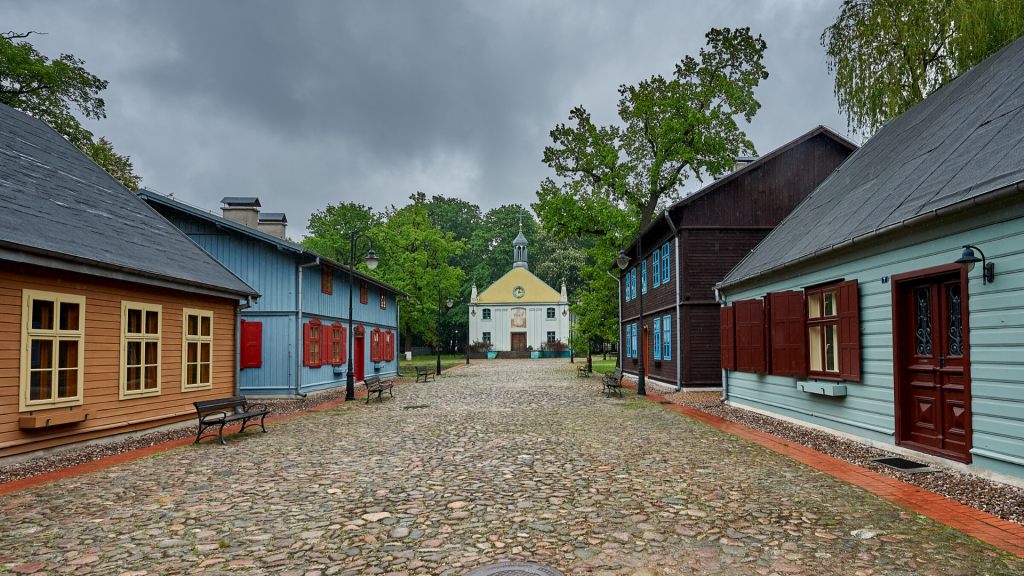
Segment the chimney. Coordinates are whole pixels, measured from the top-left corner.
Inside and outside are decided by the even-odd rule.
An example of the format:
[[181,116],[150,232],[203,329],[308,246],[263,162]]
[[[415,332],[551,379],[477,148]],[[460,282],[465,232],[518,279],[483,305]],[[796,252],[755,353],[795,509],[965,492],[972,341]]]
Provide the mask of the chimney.
[[266,233],[281,239],[285,239],[285,235],[287,223],[286,215],[283,213],[263,213],[258,215],[258,230]]
[[258,229],[260,203],[258,198],[254,197],[226,197],[221,200],[223,217],[228,220],[238,223],[251,228]]
[[760,158],[755,156],[756,157],[734,157],[734,164],[731,172],[735,172],[754,162]]

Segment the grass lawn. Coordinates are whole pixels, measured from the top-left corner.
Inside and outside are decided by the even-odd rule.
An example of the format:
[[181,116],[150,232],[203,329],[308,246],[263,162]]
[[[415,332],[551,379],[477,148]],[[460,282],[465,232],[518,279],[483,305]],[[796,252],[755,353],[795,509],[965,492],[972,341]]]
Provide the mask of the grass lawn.
[[[425,366],[436,367],[437,360],[437,356],[414,356],[411,361],[406,361],[403,356],[400,360],[400,372],[404,375],[415,375],[415,366]],[[441,354],[441,368],[444,370],[457,365],[465,363],[465,356],[461,355],[445,355]]]
[[615,369],[616,362],[615,358],[610,358],[607,360],[601,360],[596,357],[592,361],[592,366],[594,371],[604,374],[613,372]]

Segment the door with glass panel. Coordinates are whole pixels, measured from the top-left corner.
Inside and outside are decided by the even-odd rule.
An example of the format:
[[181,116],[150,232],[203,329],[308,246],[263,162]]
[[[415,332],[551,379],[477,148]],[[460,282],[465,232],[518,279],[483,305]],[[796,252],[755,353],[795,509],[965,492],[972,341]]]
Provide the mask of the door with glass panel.
[[922,277],[898,279],[895,292],[894,351],[896,367],[897,443],[909,448],[965,462],[970,462],[971,424],[967,335],[966,294],[960,271]]

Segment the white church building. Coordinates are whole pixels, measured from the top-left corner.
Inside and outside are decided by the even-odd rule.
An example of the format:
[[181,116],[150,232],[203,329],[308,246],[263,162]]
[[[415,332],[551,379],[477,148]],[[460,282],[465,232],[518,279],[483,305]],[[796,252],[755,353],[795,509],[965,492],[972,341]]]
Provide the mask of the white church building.
[[569,329],[569,305],[564,280],[559,293],[529,271],[527,257],[528,243],[521,230],[513,242],[514,254],[513,268],[478,295],[476,285],[472,286],[469,323],[471,341],[486,341],[492,343],[494,351],[525,351],[530,347],[538,351],[544,343],[559,340],[568,345]]

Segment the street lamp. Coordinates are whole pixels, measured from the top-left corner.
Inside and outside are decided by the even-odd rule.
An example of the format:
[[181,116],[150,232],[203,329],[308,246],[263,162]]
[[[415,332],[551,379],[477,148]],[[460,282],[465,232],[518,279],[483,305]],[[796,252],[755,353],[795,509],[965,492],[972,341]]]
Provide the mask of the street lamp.
[[[638,343],[641,349],[639,353],[638,380],[637,395],[646,396],[645,384],[644,363],[644,357],[643,334],[645,329],[643,315],[643,288],[639,292],[639,313],[641,334],[638,339]],[[631,262],[631,258],[625,254],[624,249],[626,237],[623,237],[620,244],[620,251],[615,261],[620,270],[625,270]],[[632,237],[637,241],[637,254],[643,257],[642,244],[642,234],[639,233]],[[642,284],[644,279],[640,279]]]
[[[436,375],[440,376],[441,368],[440,333],[442,302],[442,288],[439,283],[438,290],[438,306],[437,329],[438,330],[437,347]],[[446,290],[445,292],[446,299],[444,303],[449,310],[454,304],[454,300]]]
[[350,258],[348,263],[349,273],[349,301],[348,356],[346,380],[346,392],[345,401],[355,400],[354,389],[354,375],[353,362],[354,342],[353,319],[353,294],[355,290],[354,275],[354,267],[357,256],[356,252],[357,242],[365,237],[369,243],[369,249],[363,260],[371,271],[377,267],[380,260],[375,254],[372,245],[372,240],[367,234],[351,231]]

